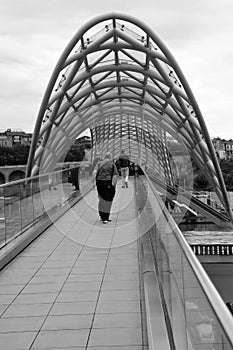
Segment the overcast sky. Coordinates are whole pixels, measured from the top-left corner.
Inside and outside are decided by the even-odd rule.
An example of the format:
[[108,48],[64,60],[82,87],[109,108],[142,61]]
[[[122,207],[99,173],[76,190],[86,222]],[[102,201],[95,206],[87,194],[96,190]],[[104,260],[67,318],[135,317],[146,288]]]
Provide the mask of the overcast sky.
[[0,0],[0,74],[1,83],[0,98],[0,129],[11,128],[22,129],[29,132],[33,131],[36,118],[43,94],[55,65],[63,50],[73,35],[81,26],[92,18],[107,12],[116,11],[130,14],[149,25],[165,43],[173,54],[186,77],[192,89],[203,115],[211,137],[217,136],[228,139],[233,138],[233,0],[117,0],[6,0]]

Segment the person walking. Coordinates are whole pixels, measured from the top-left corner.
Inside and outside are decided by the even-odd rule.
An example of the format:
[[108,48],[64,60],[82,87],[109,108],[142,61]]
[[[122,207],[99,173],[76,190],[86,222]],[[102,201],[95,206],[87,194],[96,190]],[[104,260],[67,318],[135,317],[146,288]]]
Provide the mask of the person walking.
[[120,167],[121,176],[122,178],[122,188],[128,188],[128,182],[129,172],[129,168],[130,164],[129,157],[125,152],[124,150],[121,150],[121,153],[119,157],[118,163]]
[[98,205],[98,210],[100,218],[104,224],[112,221],[109,218],[113,199],[115,195],[117,180],[118,171],[114,163],[112,162],[110,153],[107,153],[104,158],[104,160],[98,162],[93,172],[93,176],[96,182],[96,186],[99,200]]
[[79,167],[73,167],[73,169],[72,167],[70,171],[71,177],[71,182],[74,187],[75,187],[74,191],[78,190],[78,192],[80,188],[79,187]]

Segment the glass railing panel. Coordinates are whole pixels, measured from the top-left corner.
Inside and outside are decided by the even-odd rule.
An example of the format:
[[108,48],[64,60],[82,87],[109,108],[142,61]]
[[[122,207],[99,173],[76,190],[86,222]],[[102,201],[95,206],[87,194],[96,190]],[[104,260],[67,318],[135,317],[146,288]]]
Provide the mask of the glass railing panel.
[[21,197],[20,197],[21,217],[21,229],[22,231],[29,227],[33,222],[34,216],[33,204],[32,195],[32,186],[31,180],[26,180],[19,183],[20,189],[20,193]]
[[155,252],[157,266],[163,295],[165,300],[172,332],[176,346],[180,349],[217,350],[228,350],[233,349],[233,318],[212,283],[194,254],[177,226],[168,212],[162,199],[157,195],[153,186],[146,189],[156,220],[155,224],[151,231],[151,238]]
[[69,169],[65,169],[67,170],[63,171],[61,181],[62,189],[64,198],[68,199],[69,198],[71,197],[75,190],[75,188],[72,184],[71,182],[70,171]]
[[5,219],[4,200],[4,192],[3,188],[0,187],[0,247],[5,244]]
[[[46,213],[47,212],[53,207],[56,196],[56,195],[52,189],[55,188],[56,188],[56,184],[55,179],[52,179],[54,180],[53,184],[53,188],[50,184],[50,179],[52,176],[52,175],[43,175],[38,178],[39,193],[41,202],[41,205],[43,209],[42,214]],[[55,175],[53,175],[54,178],[55,178]]]
[[13,182],[12,184],[6,185],[4,187],[4,205],[5,227],[5,233],[6,231],[5,241],[8,242],[13,238],[19,234],[20,234],[21,230],[21,187],[19,182]]
[[53,215],[58,213],[71,199],[84,196],[88,190],[92,187],[90,172],[87,166],[81,168],[74,163],[59,171],[30,178],[20,180],[6,184],[0,186],[0,248],[29,228],[35,228],[44,224],[49,218],[53,221]]
[[91,173],[89,168],[87,167],[81,167],[79,170],[79,185],[81,194],[90,184],[91,180]]
[[40,218],[43,214],[44,212],[44,208],[43,203],[41,198],[39,182],[39,178],[37,177],[31,179],[32,196],[33,208],[33,223],[35,224]]
[[[173,250],[172,246],[178,245],[177,241],[172,242],[174,237],[174,231],[170,234],[166,231],[168,234],[170,242],[169,247],[166,247],[168,255],[168,259],[170,267],[169,283],[171,287],[164,283],[164,276],[163,279],[163,290],[166,299],[173,332],[177,343],[181,341],[181,330],[177,333],[177,325],[182,323],[184,328],[183,332],[186,336],[187,348],[189,348],[188,344],[195,349],[202,345],[206,349],[211,349],[218,344],[218,330],[222,328],[218,323],[213,310],[206,296],[204,291],[194,273],[184,253],[180,250]],[[163,277],[166,273],[166,271],[160,265],[160,272]]]

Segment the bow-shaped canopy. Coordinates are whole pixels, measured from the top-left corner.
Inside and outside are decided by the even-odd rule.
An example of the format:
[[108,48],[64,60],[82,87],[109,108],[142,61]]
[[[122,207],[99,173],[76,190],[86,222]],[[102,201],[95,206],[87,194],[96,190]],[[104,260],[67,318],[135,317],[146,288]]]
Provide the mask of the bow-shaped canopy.
[[171,181],[171,175],[169,161],[169,154],[166,148],[166,134],[170,135],[185,146],[193,159],[205,173],[222,203],[229,212],[229,204],[222,175],[215,154],[203,117],[189,85],[177,63],[171,53],[162,41],[148,26],[137,19],[125,14],[112,13],[103,15],[91,20],[78,30],[63,52],[54,70],[43,98],[35,126],[28,164],[27,176],[52,171],[57,162],[61,160],[79,135],[89,128],[91,132],[95,152],[101,152],[112,151],[113,158],[117,156],[122,148],[126,149],[133,161],[140,163],[146,163],[158,172],[162,167],[166,181]]

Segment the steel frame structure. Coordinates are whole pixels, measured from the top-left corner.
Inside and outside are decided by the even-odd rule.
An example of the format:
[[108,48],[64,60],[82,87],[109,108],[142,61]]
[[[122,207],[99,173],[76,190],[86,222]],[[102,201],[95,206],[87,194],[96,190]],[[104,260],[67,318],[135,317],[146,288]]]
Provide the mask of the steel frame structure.
[[172,183],[172,176],[169,167],[169,158],[166,148],[166,132],[171,135],[186,147],[194,160],[205,173],[216,192],[221,202],[231,217],[231,211],[221,171],[202,114],[186,79],[175,59],[167,47],[151,28],[137,19],[125,14],[111,13],[100,16],[89,21],[80,28],[70,41],[61,56],[53,72],[44,95],[35,125],[27,169],[27,176],[51,171],[80,134],[89,128],[91,132],[95,151],[102,152],[111,151],[114,157],[119,153],[121,148],[126,148],[131,158],[141,164],[146,163],[159,174],[162,168],[164,180]]

